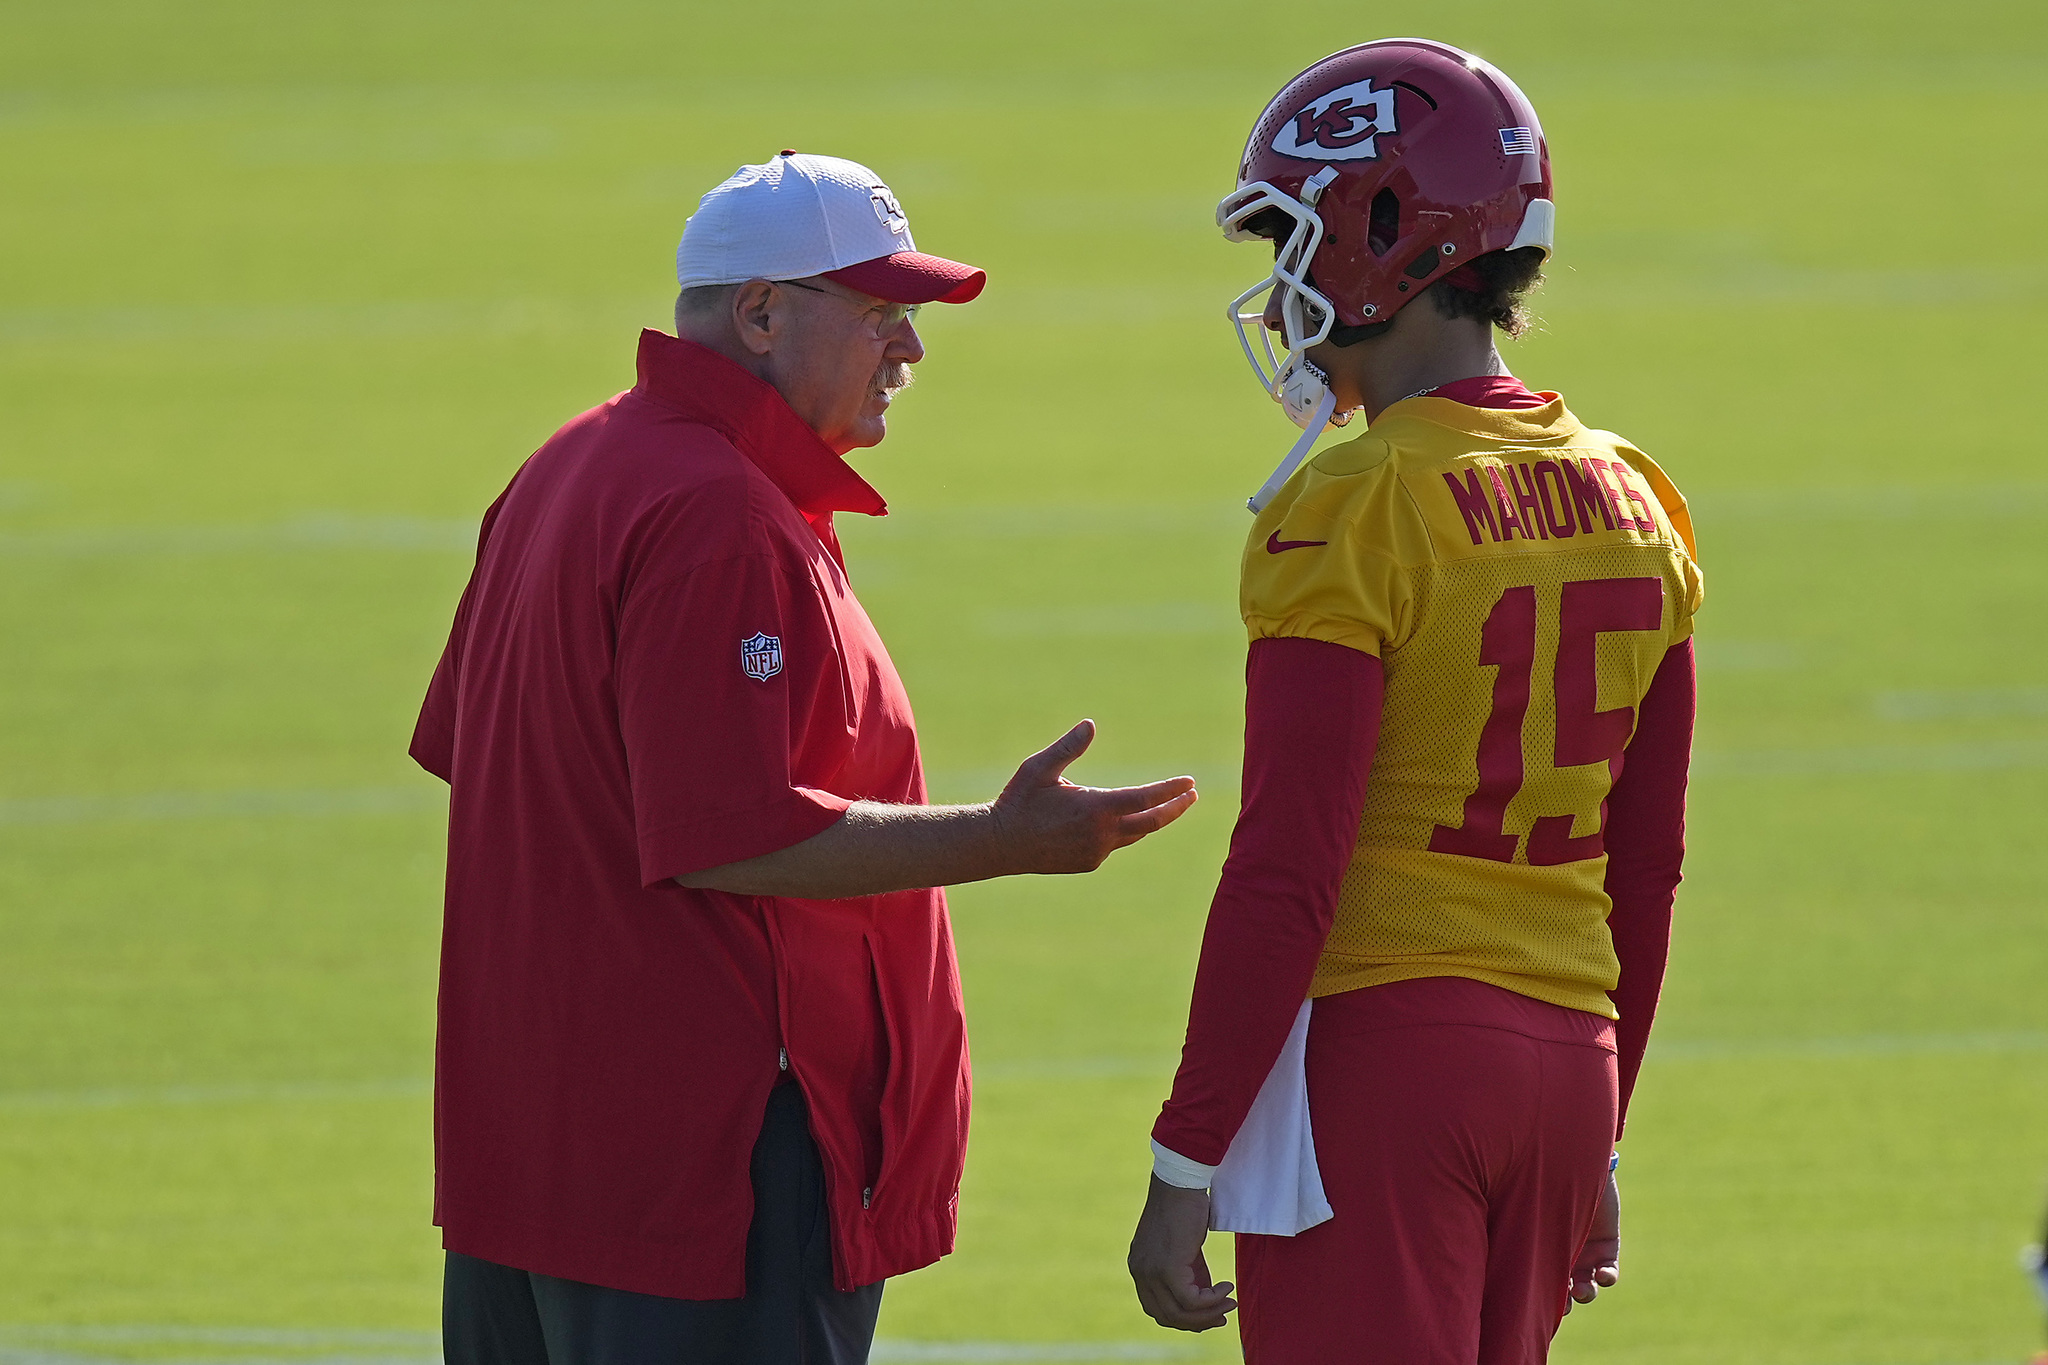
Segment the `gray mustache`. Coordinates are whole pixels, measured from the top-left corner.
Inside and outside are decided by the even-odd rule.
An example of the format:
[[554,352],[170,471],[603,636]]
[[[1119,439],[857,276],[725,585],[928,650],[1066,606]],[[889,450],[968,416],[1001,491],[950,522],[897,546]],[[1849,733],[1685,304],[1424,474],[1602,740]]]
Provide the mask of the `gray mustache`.
[[877,390],[892,393],[908,388],[916,379],[911,366],[902,362],[887,362],[876,371],[874,386]]

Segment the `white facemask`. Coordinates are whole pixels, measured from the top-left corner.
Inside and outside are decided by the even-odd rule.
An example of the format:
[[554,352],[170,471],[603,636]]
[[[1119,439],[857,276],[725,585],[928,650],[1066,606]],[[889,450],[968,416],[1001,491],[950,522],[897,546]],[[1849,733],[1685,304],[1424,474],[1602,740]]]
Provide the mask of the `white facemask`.
[[[1228,312],[1242,349],[1262,388],[1306,434],[1248,505],[1256,513],[1292,472],[1326,425],[1345,425],[1351,412],[1337,414],[1325,373],[1308,360],[1305,351],[1327,339],[1336,319],[1333,305],[1308,280],[1310,262],[1324,235],[1323,223],[1312,206],[1338,172],[1327,166],[1304,182],[1302,198],[1289,195],[1264,181],[1241,187],[1218,204],[1217,223],[1231,241],[1265,240],[1244,228],[1245,223],[1269,209],[1279,210],[1293,225],[1266,278],[1233,299]],[[1274,333],[1264,324],[1267,299],[1277,289],[1284,353],[1274,350]]]

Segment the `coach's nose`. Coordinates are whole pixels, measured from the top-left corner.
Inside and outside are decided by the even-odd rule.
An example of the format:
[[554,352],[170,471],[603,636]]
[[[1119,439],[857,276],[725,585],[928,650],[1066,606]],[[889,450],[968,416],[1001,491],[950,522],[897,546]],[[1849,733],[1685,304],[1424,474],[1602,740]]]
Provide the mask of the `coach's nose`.
[[913,365],[922,361],[927,353],[913,319],[907,318],[890,337],[884,353],[887,359]]

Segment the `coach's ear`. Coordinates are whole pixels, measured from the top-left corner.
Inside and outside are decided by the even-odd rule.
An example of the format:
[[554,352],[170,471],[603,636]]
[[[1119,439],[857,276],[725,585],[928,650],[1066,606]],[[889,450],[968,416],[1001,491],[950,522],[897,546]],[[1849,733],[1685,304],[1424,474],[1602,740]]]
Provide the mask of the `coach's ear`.
[[778,334],[787,326],[786,311],[790,303],[778,285],[765,280],[748,280],[735,290],[731,303],[731,317],[736,335],[741,345],[752,355],[765,356],[771,352]]

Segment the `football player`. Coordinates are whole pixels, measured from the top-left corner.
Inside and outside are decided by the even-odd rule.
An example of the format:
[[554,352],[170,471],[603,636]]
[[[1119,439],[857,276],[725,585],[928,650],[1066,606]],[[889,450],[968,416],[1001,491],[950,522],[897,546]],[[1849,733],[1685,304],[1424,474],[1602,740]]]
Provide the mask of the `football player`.
[[[1229,310],[1259,381],[1304,433],[1258,494],[1242,565],[1241,609],[1250,636],[1243,808],[1207,922],[1181,1067],[1153,1134],[1154,1176],[1129,1259],[1141,1304],[1161,1325],[1198,1331],[1221,1325],[1240,1301],[1244,1357],[1253,1364],[1518,1365],[1543,1360],[1562,1315],[1618,1279],[1618,1201],[1613,1152],[1660,992],[1679,870],[1694,701],[1691,630],[1702,592],[1685,502],[1648,456],[1510,375],[1493,338],[1521,333],[1555,223],[1549,153],[1535,110],[1510,78],[1477,57],[1437,42],[1387,39],[1332,54],[1289,81],[1256,122],[1217,220],[1229,238],[1269,244],[1273,268]],[[1200,1250],[1207,1229],[1237,1232],[1238,1285],[1211,1283]],[[1356,417],[1364,433],[1300,463],[1318,433]]]

